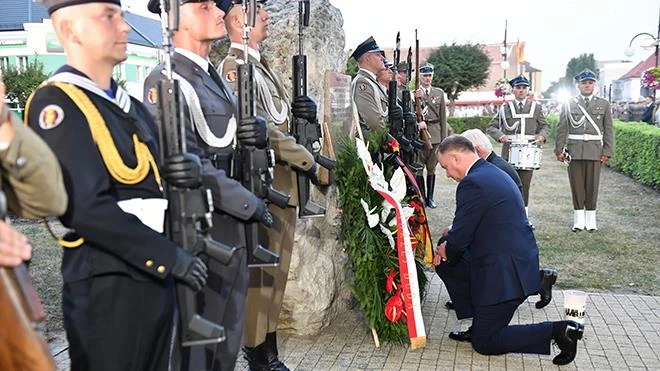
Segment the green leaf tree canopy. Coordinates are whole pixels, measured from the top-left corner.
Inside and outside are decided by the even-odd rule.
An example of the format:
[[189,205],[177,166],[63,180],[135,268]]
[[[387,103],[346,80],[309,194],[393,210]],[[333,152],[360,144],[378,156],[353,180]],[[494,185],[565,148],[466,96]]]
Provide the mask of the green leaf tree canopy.
[[439,47],[432,52],[427,62],[434,66],[434,75],[432,85],[442,88],[446,93],[449,100],[454,101],[457,99],[461,92],[484,85],[489,73],[489,69],[491,60],[479,44],[466,44],[458,45],[454,43],[450,45],[445,44]]
[[28,98],[32,93],[42,82],[48,78],[48,74],[44,73],[44,68],[42,63],[35,59],[27,64],[27,65],[23,70],[12,65],[3,71],[2,77],[6,86],[6,94],[8,99],[18,102],[19,106],[24,108]]
[[574,77],[583,70],[587,68],[597,73],[596,61],[595,61],[593,53],[589,54],[582,54],[576,58],[572,58],[568,63],[566,69],[565,79],[566,83],[571,84],[574,82]]

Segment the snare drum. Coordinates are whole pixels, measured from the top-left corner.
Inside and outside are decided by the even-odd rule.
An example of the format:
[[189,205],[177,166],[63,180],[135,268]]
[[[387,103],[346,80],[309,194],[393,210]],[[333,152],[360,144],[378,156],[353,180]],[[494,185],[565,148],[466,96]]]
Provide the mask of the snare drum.
[[523,142],[512,142],[510,147],[509,158],[508,162],[512,164],[516,170],[531,170],[540,169],[542,150],[539,146],[533,143]]

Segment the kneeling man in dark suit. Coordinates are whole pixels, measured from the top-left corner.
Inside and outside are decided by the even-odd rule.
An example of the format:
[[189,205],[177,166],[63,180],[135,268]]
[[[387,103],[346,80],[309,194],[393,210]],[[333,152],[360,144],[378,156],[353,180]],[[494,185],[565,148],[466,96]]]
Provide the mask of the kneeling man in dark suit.
[[436,271],[445,284],[455,307],[458,319],[474,318],[470,331],[472,344],[477,353],[491,355],[514,353],[550,354],[551,340],[555,340],[561,351],[552,362],[561,365],[572,362],[576,354],[578,340],[582,338],[583,326],[571,321],[546,322],[526,325],[508,325],[517,308],[530,295],[537,294],[541,285],[538,260],[539,252],[532,229],[527,221],[523,202],[518,189],[510,177],[503,176],[500,170],[478,156],[471,142],[465,137],[454,135],[445,139],[440,145],[437,153],[439,162],[449,178],[459,182],[456,192],[456,209],[452,227],[442,242],[436,248],[434,259]]

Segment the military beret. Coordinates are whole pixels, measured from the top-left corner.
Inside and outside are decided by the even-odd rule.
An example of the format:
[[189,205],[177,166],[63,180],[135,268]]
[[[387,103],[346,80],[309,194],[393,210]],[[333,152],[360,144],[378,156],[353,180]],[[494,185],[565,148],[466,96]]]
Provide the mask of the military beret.
[[34,0],[34,2],[40,3],[47,8],[48,12],[50,15],[57,10],[65,7],[84,4],[91,3],[106,3],[115,4],[121,6],[120,0]]
[[527,86],[529,87],[530,85],[529,81],[523,74],[519,75],[509,81],[509,84],[513,87],[520,85]]
[[434,73],[434,69],[433,65],[429,64],[423,65],[425,66],[420,67],[419,71],[420,75],[429,75]]
[[590,80],[593,81],[597,81],[597,77],[595,73],[589,69],[585,69],[575,76],[575,81],[578,82],[586,81]]
[[383,52],[376,42],[373,37],[369,37],[369,38],[360,44],[355,50],[351,56],[357,60],[366,53],[371,52]]

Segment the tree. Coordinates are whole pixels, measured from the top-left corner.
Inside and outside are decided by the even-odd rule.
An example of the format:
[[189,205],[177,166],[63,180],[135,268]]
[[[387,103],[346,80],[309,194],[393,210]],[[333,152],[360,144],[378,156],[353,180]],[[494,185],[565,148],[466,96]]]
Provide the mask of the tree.
[[353,78],[356,76],[359,69],[358,63],[357,62],[354,58],[350,57],[349,57],[347,61],[347,65],[345,73]]
[[565,81],[569,83],[573,81],[575,76],[579,73],[585,69],[589,69],[597,73],[597,68],[593,53],[590,54],[582,54],[576,58],[572,58],[568,63],[566,68]]
[[553,94],[560,90],[561,89],[570,89],[570,83],[566,81],[566,77],[561,77],[558,81],[554,82],[552,82],[549,88],[544,92],[543,93],[543,97],[546,98],[551,98]]
[[488,75],[491,61],[479,44],[470,44],[458,45],[454,43],[451,45],[443,45],[434,50],[427,61],[434,66],[434,74],[432,85],[441,87],[446,93],[453,106],[453,102],[459,97],[460,93],[469,89],[484,85]]
[[36,59],[31,62],[23,69],[18,68],[15,66],[8,67],[3,73],[3,79],[6,86],[7,98],[12,101],[17,102],[20,107],[24,108],[29,97],[32,93],[42,82],[48,78],[48,74],[45,73],[43,64]]

